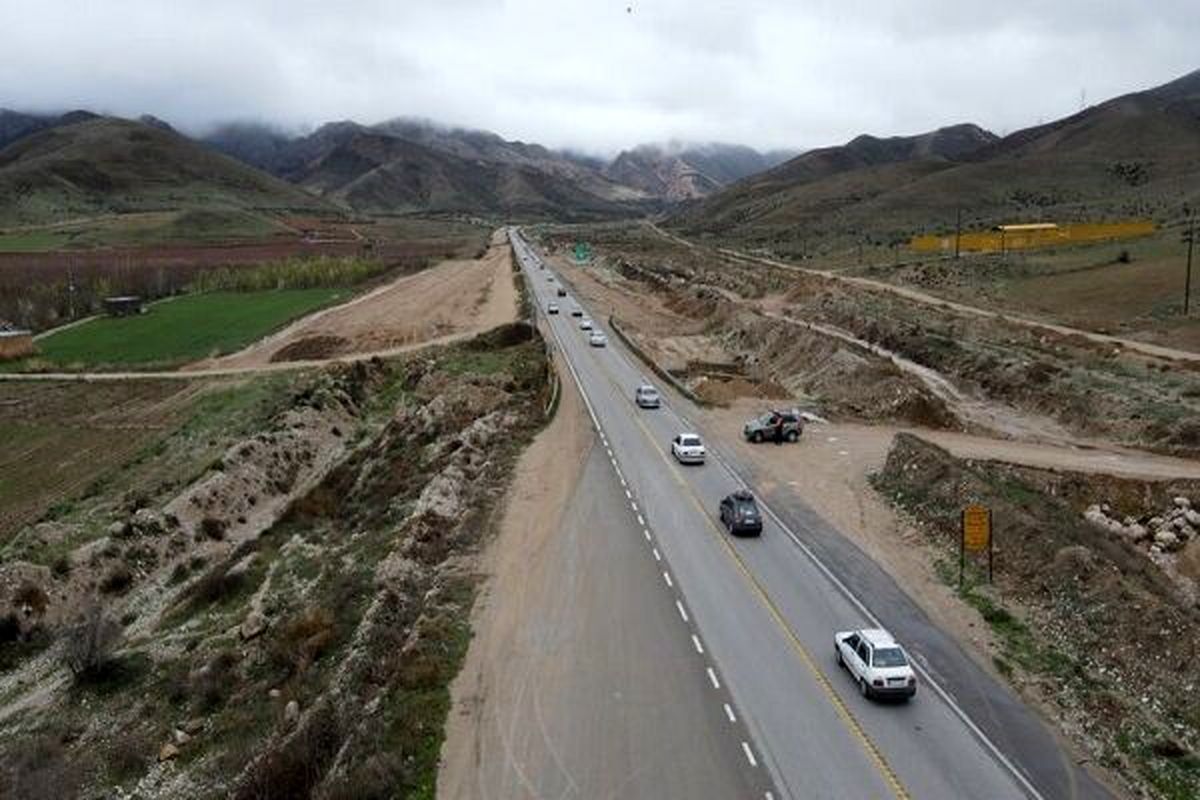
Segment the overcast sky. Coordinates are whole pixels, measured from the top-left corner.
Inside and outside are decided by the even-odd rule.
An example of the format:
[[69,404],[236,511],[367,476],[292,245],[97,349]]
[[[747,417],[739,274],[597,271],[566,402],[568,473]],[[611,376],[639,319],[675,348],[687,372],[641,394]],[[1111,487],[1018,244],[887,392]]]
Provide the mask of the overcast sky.
[[79,107],[129,116],[151,113],[191,132],[220,120],[251,119],[298,127],[346,117],[369,123],[396,116],[419,116],[549,145],[605,153],[650,140],[727,141],[762,147],[802,148],[841,142],[859,133],[913,133],[961,121],[974,121],[1001,133],[1077,111],[1083,90],[1089,103],[1170,80],[1200,66],[1200,0],[739,0],[731,3],[700,0],[408,0],[0,0],[0,107],[46,111]]

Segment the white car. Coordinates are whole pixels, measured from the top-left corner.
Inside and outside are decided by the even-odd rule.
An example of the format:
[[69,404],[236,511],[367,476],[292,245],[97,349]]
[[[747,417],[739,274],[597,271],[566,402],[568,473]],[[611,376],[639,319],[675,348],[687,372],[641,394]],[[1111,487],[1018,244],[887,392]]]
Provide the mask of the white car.
[[835,634],[835,646],[838,665],[846,668],[857,683],[860,693],[868,699],[888,697],[895,697],[907,700],[915,695],[917,686],[916,675],[904,650],[885,629],[864,629],[839,632]]
[[584,316],[579,323],[579,327],[581,330],[588,331],[592,330],[593,326],[592,320]]
[[557,303],[550,302],[547,307],[547,313],[553,315],[558,315],[560,310]]
[[589,337],[589,344],[593,347],[605,347],[607,343],[607,338],[604,333],[597,331],[593,331]]
[[672,440],[671,449],[673,455],[681,464],[701,464],[705,463],[706,453],[705,448],[699,435],[692,433],[680,433]]
[[583,313],[582,309],[577,305],[572,307],[570,314],[574,317],[582,317]]
[[661,400],[658,390],[654,386],[647,384],[642,384],[637,387],[635,391],[635,402],[638,407],[643,408],[660,408]]

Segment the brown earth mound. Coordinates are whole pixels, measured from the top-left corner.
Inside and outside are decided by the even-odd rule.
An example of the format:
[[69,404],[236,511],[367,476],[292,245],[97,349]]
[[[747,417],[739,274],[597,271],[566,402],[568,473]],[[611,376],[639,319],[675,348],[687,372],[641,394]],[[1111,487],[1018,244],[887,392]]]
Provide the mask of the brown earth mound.
[[326,359],[330,358],[344,351],[348,343],[345,338],[334,335],[317,335],[303,338],[285,345],[270,356],[270,363]]

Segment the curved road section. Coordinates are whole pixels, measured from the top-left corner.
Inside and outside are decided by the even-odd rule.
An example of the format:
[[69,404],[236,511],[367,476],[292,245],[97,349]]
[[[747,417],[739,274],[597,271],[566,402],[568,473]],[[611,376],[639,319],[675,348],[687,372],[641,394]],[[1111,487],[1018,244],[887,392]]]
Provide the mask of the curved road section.
[[[1108,793],[1068,759],[1043,724],[1004,687],[992,680],[926,619],[884,573],[834,531],[781,498],[772,497],[761,539],[731,539],[716,522],[718,499],[744,483],[742,466],[722,454],[702,466],[681,467],[669,455],[669,442],[679,431],[696,430],[673,400],[657,410],[637,410],[631,393],[646,376],[610,335],[608,347],[592,347],[569,312],[577,298],[556,298],[552,274],[514,229],[510,238],[539,310],[556,299],[564,310],[545,321],[586,401],[606,453],[610,455],[627,507],[611,513],[632,513],[680,592],[679,619],[696,628],[712,663],[710,682],[729,694],[751,740],[745,744],[748,762],[765,771],[773,787],[763,794],[775,798],[1040,798],[1105,797]],[[922,685],[911,704],[878,704],[862,698],[848,676],[836,667],[832,638],[834,631],[881,624],[892,629],[921,664]]]

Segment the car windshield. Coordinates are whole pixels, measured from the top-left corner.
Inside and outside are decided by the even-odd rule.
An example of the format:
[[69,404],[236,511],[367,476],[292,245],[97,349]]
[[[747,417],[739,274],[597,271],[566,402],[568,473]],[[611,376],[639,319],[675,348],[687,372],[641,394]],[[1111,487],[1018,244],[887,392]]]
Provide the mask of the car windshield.
[[757,509],[753,500],[736,500],[735,503],[740,514],[745,515],[752,515],[757,513]]
[[693,436],[685,436],[681,438],[681,445],[686,446],[697,446],[701,445],[701,441],[699,437]]
[[907,665],[907,661],[901,649],[897,647],[888,647],[886,648],[879,648],[874,651],[873,662],[873,666],[880,667],[902,667]]

